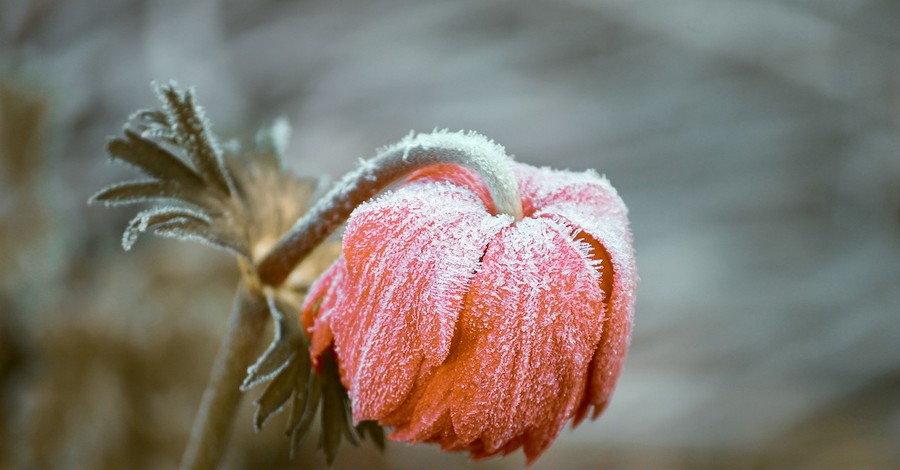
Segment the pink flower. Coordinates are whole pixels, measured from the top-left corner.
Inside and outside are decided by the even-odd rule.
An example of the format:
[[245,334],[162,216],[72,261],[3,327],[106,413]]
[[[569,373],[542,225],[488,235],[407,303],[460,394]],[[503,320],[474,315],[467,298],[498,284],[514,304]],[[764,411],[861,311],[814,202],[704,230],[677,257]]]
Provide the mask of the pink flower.
[[606,179],[591,172],[577,173],[513,164],[524,211],[523,220],[496,214],[487,189],[472,171],[453,165],[436,165],[415,173],[403,186],[357,208],[350,217],[343,240],[343,256],[313,285],[303,309],[303,322],[311,336],[314,359],[333,346],[356,421],[373,420],[394,428],[391,439],[413,442],[437,442],[446,450],[468,450],[475,459],[523,448],[530,464],[545,450],[572,417],[576,426],[592,408],[594,419],[606,408],[625,358],[632,321],[636,273],[626,206]]

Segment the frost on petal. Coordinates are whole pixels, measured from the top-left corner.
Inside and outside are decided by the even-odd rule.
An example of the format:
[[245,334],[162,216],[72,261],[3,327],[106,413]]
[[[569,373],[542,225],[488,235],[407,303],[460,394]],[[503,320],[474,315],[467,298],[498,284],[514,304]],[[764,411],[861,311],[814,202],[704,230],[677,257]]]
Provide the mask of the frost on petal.
[[583,246],[573,239],[568,228],[550,219],[526,219],[504,230],[490,243],[465,300],[450,355],[436,371],[421,397],[410,422],[397,427],[392,438],[414,441],[437,441],[447,450],[468,449],[475,458],[510,452],[523,445],[529,462],[537,458],[553,440],[580,403],[592,354],[601,334],[602,293],[599,287],[599,274],[589,264]]
[[344,256],[346,264],[346,281],[330,323],[345,383],[348,387],[355,420],[381,419],[397,409],[408,396],[414,382],[424,380],[448,356],[455,325],[470,281],[489,240],[512,221],[508,216],[491,217],[477,196],[467,189],[444,183],[408,184],[358,208],[351,215],[344,237]]
[[550,218],[569,226],[580,240],[588,244],[602,274],[601,283],[609,313],[605,319],[602,339],[595,354],[584,401],[579,408],[574,425],[584,418],[590,406],[594,407],[593,417],[598,416],[607,405],[624,362],[630,337],[635,298],[634,294],[637,277],[632,238],[627,218],[627,207],[606,179],[591,172],[577,173],[518,165],[516,169],[524,199],[529,203],[522,206],[530,208],[532,217]]

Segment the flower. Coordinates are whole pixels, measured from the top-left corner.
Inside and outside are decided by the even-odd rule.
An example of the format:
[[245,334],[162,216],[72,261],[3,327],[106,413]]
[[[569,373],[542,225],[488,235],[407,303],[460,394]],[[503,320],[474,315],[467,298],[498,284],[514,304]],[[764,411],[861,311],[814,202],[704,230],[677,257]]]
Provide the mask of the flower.
[[438,443],[446,450],[467,450],[476,459],[523,448],[529,464],[542,454],[571,418],[576,426],[592,409],[595,419],[606,407],[623,364],[630,336],[637,277],[626,207],[607,180],[593,172],[575,173],[513,163],[524,214],[520,221],[496,212],[487,189],[473,172],[457,165],[435,165],[414,173],[402,186],[358,207],[350,217],[343,239],[343,254],[312,287],[303,307],[302,320],[311,338],[314,362],[326,353],[337,356],[341,380],[349,392],[354,421],[373,420],[394,428],[391,440]]

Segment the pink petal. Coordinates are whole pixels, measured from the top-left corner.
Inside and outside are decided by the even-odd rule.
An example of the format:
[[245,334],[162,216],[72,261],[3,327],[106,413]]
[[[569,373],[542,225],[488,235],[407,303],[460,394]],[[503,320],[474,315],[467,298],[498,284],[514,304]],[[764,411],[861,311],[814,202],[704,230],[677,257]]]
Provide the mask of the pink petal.
[[341,255],[332,265],[311,287],[305,298],[301,316],[301,321],[311,339],[310,352],[314,364],[318,364],[318,357],[331,345],[333,338],[330,322],[340,298],[339,294],[346,272],[345,258]]
[[[634,296],[637,277],[632,238],[627,218],[627,207],[606,179],[591,172],[577,173],[535,168],[521,165],[516,169],[524,199],[528,198],[534,211],[533,217],[549,217],[581,232],[579,237],[593,247],[593,257],[601,262],[606,303],[609,307],[602,338],[594,358],[584,403],[580,406],[573,425],[577,425],[585,415],[589,406],[594,405],[593,418],[597,417],[607,405],[623,366],[630,337],[634,306]],[[610,264],[613,272],[612,280],[605,270]]]
[[417,380],[423,380],[448,356],[455,326],[463,301],[479,259],[492,236],[513,221],[508,217],[491,217],[477,196],[467,189],[445,183],[409,184],[357,208],[351,216],[344,238],[344,253],[347,271],[339,302],[331,319],[335,345],[351,400],[355,420],[381,419],[401,405]]

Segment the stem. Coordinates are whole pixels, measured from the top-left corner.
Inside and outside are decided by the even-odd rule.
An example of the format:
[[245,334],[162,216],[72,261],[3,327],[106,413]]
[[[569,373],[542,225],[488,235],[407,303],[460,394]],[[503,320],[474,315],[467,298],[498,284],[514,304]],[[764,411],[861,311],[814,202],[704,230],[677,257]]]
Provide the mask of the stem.
[[259,293],[251,290],[242,282],[238,287],[228,328],[216,358],[210,380],[204,393],[187,448],[182,456],[181,469],[215,469],[225,452],[234,415],[242,397],[240,386],[246,375],[247,368],[252,364],[259,346],[269,314],[265,298]]
[[517,220],[522,219],[522,210],[516,180],[512,171],[511,160],[502,147],[476,133],[449,133],[444,131],[427,134],[411,135],[400,142],[382,150],[372,159],[364,162],[354,171],[348,174],[303,217],[294,226],[263,259],[257,266],[258,277],[265,285],[276,286],[282,284],[296,265],[350,216],[355,208],[381,191],[395,181],[418,169],[435,164],[456,164],[469,167],[478,173],[488,188],[498,212],[511,215]]

